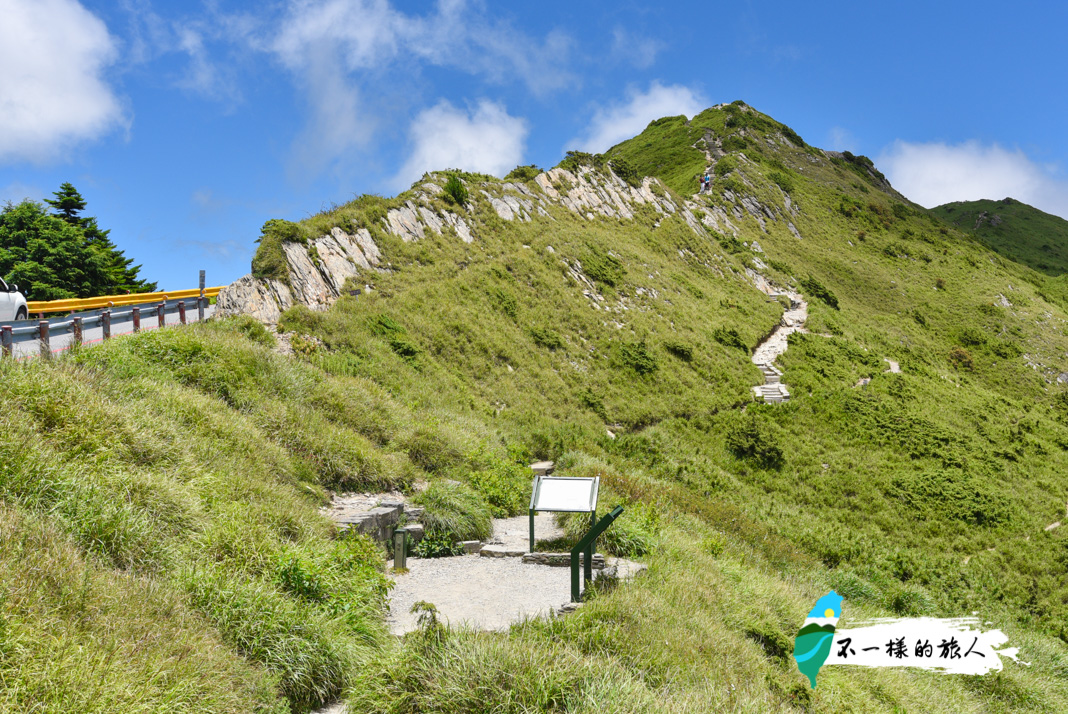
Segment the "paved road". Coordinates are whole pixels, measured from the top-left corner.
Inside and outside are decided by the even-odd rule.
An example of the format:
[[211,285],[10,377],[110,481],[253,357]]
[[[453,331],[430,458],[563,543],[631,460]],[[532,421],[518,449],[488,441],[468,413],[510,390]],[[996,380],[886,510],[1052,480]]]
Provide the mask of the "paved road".
[[[14,343],[13,353],[17,360],[40,356],[40,340],[35,340]],[[49,338],[51,353],[59,353],[68,349],[73,341],[73,335],[69,333],[59,333],[53,332]],[[103,332],[100,325],[83,329],[83,341],[87,346],[103,341]],[[141,330],[158,329],[158,319],[153,309],[142,309]],[[133,332],[132,322],[114,323],[111,330],[112,337]],[[191,323],[197,321],[197,311],[194,307],[187,310],[187,321]],[[178,316],[169,314],[166,318],[166,326],[170,327],[178,324]],[[216,305],[208,305],[205,310],[205,318],[213,316]],[[17,326],[29,324],[25,321],[16,323],[3,323]]]

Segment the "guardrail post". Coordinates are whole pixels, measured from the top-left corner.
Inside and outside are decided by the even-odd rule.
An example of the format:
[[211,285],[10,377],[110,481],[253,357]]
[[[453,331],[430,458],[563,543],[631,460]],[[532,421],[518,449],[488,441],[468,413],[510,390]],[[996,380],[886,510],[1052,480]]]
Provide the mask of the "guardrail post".
[[157,305],[156,309],[159,327],[164,327],[166,323],[165,316],[165,304],[166,303],[162,302]]
[[206,299],[202,296],[197,299],[198,311],[198,321],[203,322],[205,318],[205,308],[204,304]]
[[38,323],[38,327],[40,346],[40,353],[43,358],[50,359],[52,355],[50,348],[49,335],[49,323],[45,320],[40,320]]
[[106,310],[101,313],[101,323],[103,338],[105,340],[110,339],[111,335],[111,314],[110,310]]
[[187,324],[186,316],[186,312],[185,301],[183,300],[178,302],[178,311],[180,324],[184,325]]
[[133,327],[133,332],[138,333],[140,330],[140,308],[135,306],[131,308]]
[[72,327],[74,343],[79,346],[83,345],[83,323],[81,317],[74,317],[72,320]]
[[0,344],[2,344],[2,357],[11,357],[13,346],[13,338],[12,327],[9,325],[0,326]]

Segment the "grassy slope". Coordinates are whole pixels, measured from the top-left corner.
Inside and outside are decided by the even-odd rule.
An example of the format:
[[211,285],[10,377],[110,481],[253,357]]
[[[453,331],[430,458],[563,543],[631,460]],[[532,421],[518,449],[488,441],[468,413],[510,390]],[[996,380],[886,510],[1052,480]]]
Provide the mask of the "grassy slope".
[[1068,272],[1068,220],[1049,214],[1010,198],[998,201],[988,200],[949,203],[930,210],[938,217],[961,230],[973,233],[978,239],[1000,254],[1040,272],[1055,276]]
[[[729,240],[698,238],[679,220],[641,211],[634,222],[583,220],[562,209],[526,225],[501,221],[474,189],[471,245],[448,236],[406,244],[383,233],[377,221],[397,199],[367,198],[308,219],[305,230],[368,225],[394,270],[362,277],[375,288],[322,314],[295,308],[284,317],[301,359],[274,356],[255,327],[240,320],[128,337],[51,364],[4,365],[0,388],[6,409],[0,463],[3,708],[16,712],[40,698],[50,711],[225,711],[302,709],[347,687],[355,711],[1061,711],[1068,708],[1065,529],[1043,530],[1064,515],[1068,401],[1041,376],[1063,370],[1065,312],[1041,298],[1034,274],[899,200],[862,166],[777,140],[781,125],[755,116],[726,124],[738,108],[699,115],[722,138],[746,130],[710,199],[731,211],[724,187],[786,213],[780,185],[789,185],[801,242],[779,221],[736,218],[741,240],[759,239],[765,257]],[[628,504],[605,547],[649,560],[650,575],[560,621],[528,623],[505,635],[426,631],[397,644],[380,635],[378,557],[358,541],[337,543],[317,510],[325,488],[407,487],[415,477],[458,477],[505,511],[515,463],[554,457],[566,472],[603,476],[602,505]],[[793,635],[814,600],[832,586],[846,597],[846,620],[876,614],[960,615],[976,609],[1003,629],[1033,667],[1009,666],[998,676],[965,678],[910,671],[829,669],[812,693],[789,659]],[[760,377],[736,342],[753,347],[782,312],[735,274],[756,256],[784,283],[812,276],[838,296],[840,311],[811,299],[811,335],[796,337],[782,362],[795,399],[783,406],[739,409]],[[666,119],[612,152],[682,191],[705,160],[687,153],[686,123]],[[603,278],[593,298],[567,272],[576,262]],[[884,374],[884,356],[901,362],[903,375]],[[992,305],[997,293],[1010,295],[1011,309]]]

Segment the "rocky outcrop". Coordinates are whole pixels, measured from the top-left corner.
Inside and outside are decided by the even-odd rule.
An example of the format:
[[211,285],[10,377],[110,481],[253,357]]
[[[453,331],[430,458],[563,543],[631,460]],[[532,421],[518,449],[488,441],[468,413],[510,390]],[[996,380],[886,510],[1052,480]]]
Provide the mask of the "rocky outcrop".
[[275,279],[244,276],[222,290],[217,298],[217,315],[248,314],[264,323],[275,324],[283,311],[298,303],[320,309],[332,304],[340,295],[346,279],[359,275],[360,271],[378,268],[382,255],[367,229],[361,229],[350,235],[335,226],[330,233],[306,243],[282,243],[288,266],[288,282]]
[[[492,210],[498,219],[510,221],[554,220],[550,209],[562,207],[591,221],[602,217],[632,220],[640,207],[648,206],[661,216],[679,215],[696,234],[707,235],[707,228],[733,227],[723,209],[700,207],[689,200],[678,205],[658,179],[645,177],[639,186],[631,186],[609,169],[584,166],[574,171],[558,168],[537,175],[532,183],[488,182],[468,187],[472,201],[465,207],[443,206],[439,184],[429,180],[414,188],[403,203],[386,211],[380,228],[406,242],[425,240],[430,234],[443,235],[449,230],[465,243],[475,242],[478,211]],[[299,303],[318,310],[331,305],[340,295],[348,279],[386,268],[370,231],[364,227],[350,234],[335,226],[330,233],[304,243],[284,243],[282,247],[289,269],[285,280],[244,276],[219,294],[217,314],[248,314],[265,323],[275,324],[286,309]]]

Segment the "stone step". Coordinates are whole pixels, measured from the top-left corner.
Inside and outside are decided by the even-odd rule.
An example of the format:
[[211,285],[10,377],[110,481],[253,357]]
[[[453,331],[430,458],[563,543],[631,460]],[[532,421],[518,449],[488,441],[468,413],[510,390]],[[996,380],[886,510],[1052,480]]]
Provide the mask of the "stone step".
[[[535,564],[559,567],[569,567],[571,563],[570,558],[570,553],[544,552],[525,553],[522,557],[522,562],[531,564]],[[599,570],[605,568],[605,558],[603,554],[595,553],[593,557],[591,568]],[[584,564],[584,553],[579,553],[579,560],[580,564]]]

